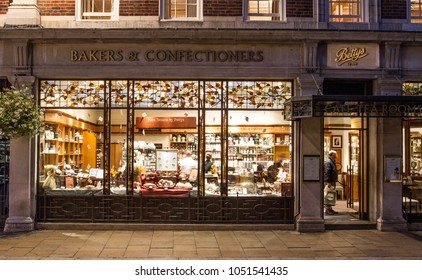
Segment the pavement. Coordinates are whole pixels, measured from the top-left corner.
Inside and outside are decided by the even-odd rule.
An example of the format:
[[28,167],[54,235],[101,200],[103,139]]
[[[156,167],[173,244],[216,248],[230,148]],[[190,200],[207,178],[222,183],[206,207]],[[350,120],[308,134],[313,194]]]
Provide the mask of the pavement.
[[231,259],[242,260],[345,260],[422,260],[422,231],[396,232],[382,232],[375,230],[330,230],[320,233],[300,233],[294,230],[143,230],[98,230],[43,229],[30,232],[20,233],[0,233],[0,260],[153,260],[227,260]]

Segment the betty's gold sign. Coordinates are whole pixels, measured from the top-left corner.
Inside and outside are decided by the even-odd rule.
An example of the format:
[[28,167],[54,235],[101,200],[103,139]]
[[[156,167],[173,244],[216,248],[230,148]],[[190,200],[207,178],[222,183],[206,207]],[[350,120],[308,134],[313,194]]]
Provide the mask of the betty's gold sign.
[[367,56],[368,54],[367,50],[364,48],[351,48],[343,47],[345,48],[341,48],[337,51],[336,56],[335,62],[338,62],[340,66],[346,63],[357,65],[359,60]]
[[327,48],[327,66],[332,68],[345,69],[353,68],[360,69],[374,69],[379,67],[379,44],[339,44],[329,44]]

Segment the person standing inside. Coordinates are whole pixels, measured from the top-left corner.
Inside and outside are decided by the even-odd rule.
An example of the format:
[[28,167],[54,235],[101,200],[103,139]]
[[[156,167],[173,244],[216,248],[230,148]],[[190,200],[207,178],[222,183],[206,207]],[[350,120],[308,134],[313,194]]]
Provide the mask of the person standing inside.
[[[324,196],[326,196],[329,191],[334,191],[335,189],[336,183],[338,179],[338,173],[336,165],[337,154],[336,151],[331,150],[330,152],[329,150],[329,157],[325,163],[324,166]],[[332,209],[332,205],[325,205],[325,214],[331,215],[338,214],[338,212],[337,212]]]
[[192,158],[192,152],[188,150],[185,153],[185,157],[179,162],[180,172],[185,174],[185,175],[189,176],[190,172],[192,168],[197,168],[198,166],[198,165],[197,161]]
[[205,173],[211,172],[212,166],[213,164],[212,159],[212,155],[209,153],[206,154],[205,167]]

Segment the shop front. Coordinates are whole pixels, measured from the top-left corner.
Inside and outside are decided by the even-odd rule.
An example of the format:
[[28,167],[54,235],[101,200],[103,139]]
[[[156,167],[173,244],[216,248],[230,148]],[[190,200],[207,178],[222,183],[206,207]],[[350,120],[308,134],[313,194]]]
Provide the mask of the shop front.
[[[305,170],[310,158],[323,162],[327,161],[329,150],[337,153],[336,163],[339,177],[336,188],[337,200],[334,209],[341,211],[336,217],[321,214],[327,224],[333,221],[341,222],[353,220],[357,221],[366,220],[374,224],[381,230],[407,230],[405,219],[410,223],[420,221],[420,202],[417,198],[417,192],[420,188],[417,174],[411,175],[406,163],[410,159],[402,156],[402,152],[410,148],[409,144],[403,137],[407,129],[402,129],[402,122],[411,119],[415,124],[422,115],[419,97],[385,96],[367,96],[316,95],[304,97],[294,97],[285,104],[286,117],[291,120],[305,124],[309,122],[319,126],[318,132],[313,134],[319,134],[321,145],[319,149],[324,151],[321,157],[317,155],[303,154],[302,166]],[[322,175],[315,171],[313,181],[320,185],[319,189],[324,188]],[[326,198],[320,198],[320,211],[327,203]],[[304,177],[308,176],[312,179],[310,172],[304,171]],[[323,134],[318,133],[323,130]]]
[[293,188],[291,182],[291,126],[282,116],[284,102],[291,97],[292,81],[257,81],[111,80],[43,80],[39,81],[40,106],[44,109],[45,133],[40,136],[38,193],[37,198],[38,220],[42,222],[61,221],[100,222],[244,223],[293,223]]
[[[289,32],[281,30],[227,30],[223,33],[209,30],[180,30],[176,32],[165,30],[92,30],[83,34],[68,30],[53,35],[39,29],[30,36],[33,40],[24,42],[14,37],[2,43],[5,53],[14,54],[3,58],[3,65],[15,65],[2,70],[12,83],[14,79],[28,81],[43,112],[44,132],[31,142],[11,146],[11,178],[25,179],[24,183],[11,180],[11,205],[21,205],[16,201],[28,196],[26,207],[15,207],[8,224],[65,223],[259,224],[290,225],[300,231],[324,231],[329,220],[324,216],[323,179],[322,165],[329,150],[337,150],[339,177],[337,199],[355,214],[353,221],[367,221],[383,230],[405,230],[407,224],[403,201],[403,180],[408,174],[419,172],[418,146],[406,153],[410,143],[418,145],[417,126],[421,115],[418,96],[402,96],[403,84],[397,81],[397,44],[380,42],[390,38],[382,32],[377,40],[368,38],[365,42],[357,41],[355,34],[348,33],[343,42],[321,42],[320,34],[303,31],[298,38],[289,38]],[[409,63],[416,47],[403,44],[402,63],[409,81],[418,77]],[[398,159],[401,180],[387,180],[386,175]],[[417,205],[407,207],[414,212],[419,209]],[[406,121],[412,121],[406,134]],[[30,167],[20,166],[25,159]],[[315,41],[306,40],[312,35]]]

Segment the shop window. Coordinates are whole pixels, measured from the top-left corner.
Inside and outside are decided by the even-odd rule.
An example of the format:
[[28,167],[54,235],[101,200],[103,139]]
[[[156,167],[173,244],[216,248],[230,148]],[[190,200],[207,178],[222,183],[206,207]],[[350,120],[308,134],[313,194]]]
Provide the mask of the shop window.
[[422,1],[420,0],[410,0],[410,17],[411,23],[422,23]]
[[117,20],[119,13],[119,0],[80,0],[76,2],[77,20]]
[[136,109],[135,114],[136,125],[135,128],[133,161],[134,167],[133,177],[134,193],[140,193],[145,196],[150,195],[164,195],[191,196],[196,195],[198,187],[198,171],[200,167],[198,157],[198,112],[195,110],[150,110]]
[[284,121],[282,114],[285,100],[290,98],[292,85],[290,81],[210,81],[86,80],[41,80],[40,85],[40,106],[45,109],[45,132],[40,136],[39,173],[40,188],[49,194],[157,195],[179,195],[184,196],[207,195],[291,195],[290,154],[291,133],[289,123]]
[[113,194],[122,195],[131,194],[130,188],[132,187],[128,184],[128,144],[128,127],[127,110],[117,109],[113,109],[111,112],[110,122],[111,126],[110,135],[110,149],[109,153],[110,179],[110,192]]
[[271,1],[265,0],[246,0],[245,3],[246,13],[245,11],[246,16],[246,20],[255,21],[279,21],[284,19],[284,15],[282,13],[284,4],[284,0],[275,0]]
[[181,20],[200,20],[202,16],[202,0],[162,0],[162,19]]
[[402,90],[402,94],[406,96],[417,96],[422,95],[422,83],[416,82],[405,82],[407,83],[403,83]]
[[222,185],[221,183],[222,175],[222,160],[223,162],[222,153],[222,119],[220,110],[216,111],[206,110],[206,117],[205,121],[206,125],[205,132],[205,180],[204,184],[205,188],[205,195],[220,195],[223,190],[221,189]]
[[363,2],[365,1],[359,0],[329,0],[328,4],[329,14],[329,20],[332,22],[338,22],[349,23],[364,22],[364,9]]
[[280,111],[255,111],[231,110],[229,114],[228,160],[228,195],[276,195],[291,196],[291,131],[290,124],[282,119]]
[[68,109],[46,109],[44,115],[45,130],[40,137],[39,180],[41,188],[48,194],[79,194],[102,193],[104,184],[104,133],[103,124],[104,116],[102,110],[94,109],[87,110],[87,109],[76,110]]
[[410,165],[410,175],[415,176],[422,176],[422,148],[421,150],[422,144],[421,145],[422,141],[421,142],[422,136],[422,129],[421,124],[420,122],[416,122],[410,126],[410,143],[409,147],[410,155],[410,161],[409,159]]

